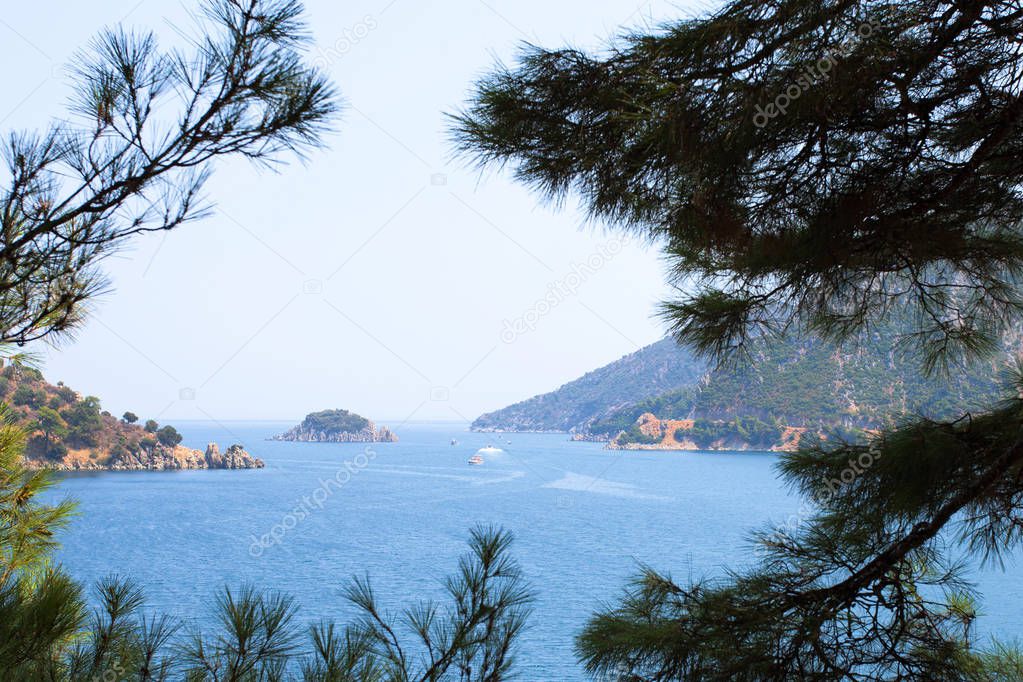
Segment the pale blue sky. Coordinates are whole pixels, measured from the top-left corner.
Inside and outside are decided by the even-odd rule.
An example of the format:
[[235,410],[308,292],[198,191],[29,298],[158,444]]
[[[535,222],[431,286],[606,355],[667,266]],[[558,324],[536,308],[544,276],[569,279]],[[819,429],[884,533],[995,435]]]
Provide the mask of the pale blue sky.
[[[570,208],[557,212],[502,174],[480,174],[451,157],[443,115],[463,102],[474,80],[498,58],[510,60],[522,39],[545,45],[595,46],[625,25],[635,27],[683,16],[686,4],[629,0],[501,1],[310,0],[306,12],[317,43],[311,57],[328,66],[349,105],[329,148],[275,175],[238,162],[222,164],[209,188],[219,212],[209,219],[162,236],[147,236],[107,264],[115,289],[96,304],[94,317],[76,339],[45,353],[43,372],[101,400],[116,415],[127,409],[159,420],[297,418],[312,410],[341,406],[393,425],[406,419],[465,419],[547,390],[660,338],[663,326],[654,316],[656,303],[665,296],[664,271],[655,247],[622,244]],[[61,67],[101,26],[121,22],[155,29],[167,42],[176,40],[172,25],[187,26],[186,11],[193,1],[125,0],[75,3],[40,0],[33,3],[7,2],[0,18],[0,59],[13,68],[4,69],[0,130],[39,128],[61,111],[70,89]],[[533,322],[526,333],[507,332],[505,322],[523,318]],[[554,285],[553,305],[539,303]]]

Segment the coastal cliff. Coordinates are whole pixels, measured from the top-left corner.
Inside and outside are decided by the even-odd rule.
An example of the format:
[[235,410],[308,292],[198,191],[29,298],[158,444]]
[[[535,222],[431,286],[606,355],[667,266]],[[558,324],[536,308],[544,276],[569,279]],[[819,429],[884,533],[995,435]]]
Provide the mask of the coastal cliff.
[[807,429],[802,427],[770,426],[753,420],[717,421],[698,419],[660,419],[650,413],[643,413],[632,427],[609,440],[606,449],[613,450],[639,450],[746,451],[750,450],[784,452],[795,451]]
[[279,441],[317,443],[398,442],[398,436],[385,426],[377,427],[371,420],[346,410],[326,410],[307,415],[301,423],[284,433],[274,436],[270,440]]
[[265,467],[263,460],[253,457],[240,445],[232,445],[222,454],[217,444],[209,444],[205,451],[192,449],[179,445],[168,447],[164,446],[120,456],[116,458],[93,459],[88,451],[70,451],[59,461],[25,460],[29,468],[63,471],[162,471],[198,469],[221,470],[259,469]]
[[182,436],[174,427],[149,420],[142,424],[135,414],[127,412],[119,419],[103,409],[98,398],[82,395],[62,383],[49,384],[38,369],[12,364],[0,369],[0,402],[4,403],[7,417],[24,429],[27,435],[23,459],[26,466],[33,469],[49,469],[63,471],[156,471],[182,469],[261,469],[265,463],[247,453],[241,445],[232,445],[223,453],[213,443],[204,451],[181,446]]
[[[573,440],[611,442],[612,448],[791,450],[802,433],[857,441],[874,431],[890,427],[910,415],[942,420],[995,404],[1004,392],[999,379],[1005,366],[1023,352],[1023,334],[1009,334],[1001,341],[1004,352],[957,368],[953,374],[937,376],[920,371],[922,357],[898,345],[902,332],[913,325],[898,318],[840,345],[811,337],[771,337],[750,340],[744,361],[704,365],[668,338],[620,359],[554,391],[479,417],[473,425],[473,430],[512,431],[560,430],[570,433]],[[659,435],[644,429],[641,422],[649,416],[665,422]]]

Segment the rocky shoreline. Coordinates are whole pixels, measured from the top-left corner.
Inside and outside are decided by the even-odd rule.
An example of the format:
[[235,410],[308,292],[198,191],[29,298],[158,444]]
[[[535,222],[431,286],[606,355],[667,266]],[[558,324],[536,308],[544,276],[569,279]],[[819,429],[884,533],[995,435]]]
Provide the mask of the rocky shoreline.
[[61,471],[159,471],[184,470],[227,470],[260,469],[265,467],[264,461],[254,457],[240,445],[231,445],[222,454],[217,444],[211,442],[204,451],[187,448],[179,445],[172,448],[161,448],[123,455],[103,461],[93,458],[85,451],[71,451],[59,462],[26,460],[26,466],[31,469]]
[[384,425],[378,429],[371,422],[369,427],[357,432],[337,432],[304,430],[301,425],[294,428],[285,433],[274,436],[268,439],[274,441],[316,443],[377,443],[398,442],[398,437]]

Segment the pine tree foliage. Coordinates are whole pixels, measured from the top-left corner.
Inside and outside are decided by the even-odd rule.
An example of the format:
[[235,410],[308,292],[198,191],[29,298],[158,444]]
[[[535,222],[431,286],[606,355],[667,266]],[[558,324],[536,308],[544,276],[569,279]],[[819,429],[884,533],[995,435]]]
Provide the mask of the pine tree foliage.
[[296,0],[203,0],[197,30],[187,49],[160,49],[154,34],[117,28],[107,30],[75,58],[71,70],[75,85],[68,118],[55,121],[46,131],[10,133],[0,145],[5,171],[0,182],[0,341],[20,344],[72,330],[83,321],[87,302],[106,287],[97,263],[137,233],[176,228],[209,212],[202,191],[217,158],[242,157],[269,167],[278,164],[284,153],[301,155],[320,144],[338,107],[336,93],[324,74],[302,62],[302,52],[307,36],[302,19],[302,4]]
[[[712,15],[626,36],[600,53],[527,46],[514,66],[501,65],[481,81],[466,109],[454,117],[454,137],[460,150],[485,166],[509,166],[517,178],[556,202],[577,196],[593,218],[618,229],[644,234],[664,247],[680,297],[664,305],[664,315],[678,339],[718,358],[740,359],[752,340],[772,334],[815,335],[845,343],[897,316],[913,323],[901,342],[923,351],[922,371],[952,370],[962,361],[995,353],[1005,330],[1020,322],[1023,196],[1023,6],[1018,2],[737,0]],[[757,535],[758,562],[718,579],[684,585],[648,569],[619,603],[594,617],[577,642],[589,671],[619,680],[1001,680],[1022,678],[1021,655],[1009,646],[977,641],[975,597],[963,574],[963,563],[1000,557],[1018,546],[1023,510],[1023,394],[1016,378],[1008,401],[988,411],[942,422],[917,419],[859,444],[820,440],[781,460],[780,473],[810,503],[813,514],[793,528],[769,529]]]
[[[87,304],[104,286],[97,264],[135,234],[178,227],[207,213],[201,191],[216,159],[235,156],[273,167],[285,153],[300,156],[319,145],[338,107],[335,92],[322,73],[303,64],[301,51],[307,37],[298,0],[205,0],[190,51],[160,51],[152,34],[110,29],[75,59],[75,120],[56,123],[44,134],[10,134],[2,149],[9,176],[0,194],[0,357],[21,361],[8,345],[59,337],[83,321]],[[519,569],[510,556],[511,535],[496,529],[473,530],[469,551],[447,584],[451,604],[424,604],[407,611],[404,631],[378,605],[367,580],[356,580],[348,594],[365,618],[343,629],[327,622],[303,634],[294,602],[284,594],[248,587],[223,591],[215,603],[216,630],[188,632],[182,623],[146,612],[142,590],[131,582],[113,576],[98,583],[91,612],[81,586],[51,561],[57,533],[75,512],[72,500],[44,505],[37,496],[55,485],[48,472],[27,470],[22,461],[27,435],[0,404],[0,678],[6,682],[80,682],[84,680],[223,682],[442,682],[493,682],[506,677],[531,598]]]
[[1021,309],[1016,283],[1023,258],[1023,242],[1016,227],[1023,213],[1018,181],[1023,170],[1023,98],[1018,40],[1023,22],[1017,2],[911,2],[773,0],[731,3],[713,17],[673,23],[657,33],[629,35],[602,55],[527,47],[514,68],[501,66],[481,82],[467,109],[453,120],[458,147],[484,164],[511,164],[516,177],[557,201],[574,191],[593,217],[663,240],[678,284],[690,294],[668,304],[665,311],[679,337],[707,351],[730,352],[756,331],[811,331],[841,338],[897,305],[907,307],[919,317],[914,340],[937,362],[958,352],[990,349],[1007,317]]

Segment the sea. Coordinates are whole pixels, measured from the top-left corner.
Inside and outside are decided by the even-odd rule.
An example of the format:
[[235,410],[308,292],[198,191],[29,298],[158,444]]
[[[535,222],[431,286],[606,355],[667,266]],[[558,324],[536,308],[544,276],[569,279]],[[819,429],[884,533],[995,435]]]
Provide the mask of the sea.
[[[66,475],[48,496],[76,498],[80,515],[61,535],[57,560],[76,578],[90,585],[110,574],[129,577],[144,588],[149,611],[179,618],[185,631],[215,632],[211,603],[222,588],[248,585],[284,592],[294,597],[301,626],[331,619],[341,625],[358,617],[344,593],[354,577],[368,576],[382,604],[394,612],[428,597],[444,603],[443,580],[456,569],[473,526],[500,527],[515,535],[512,550],[536,597],[516,654],[518,679],[541,682],[589,680],[576,658],[575,638],[592,614],[616,600],[645,566],[684,582],[722,576],[755,560],[750,534],[769,525],[791,527],[806,513],[800,499],[788,491],[775,471],[776,453],[607,451],[599,443],[571,442],[565,434],[481,434],[455,423],[405,424],[398,431],[400,443],[307,444],[267,440],[293,425],[285,422],[185,422],[176,424],[190,448],[239,443],[267,464],[263,470],[80,473]],[[1023,640],[1023,561],[1012,555],[1000,566],[977,567],[970,576],[983,594],[977,636]],[[479,466],[468,465],[469,456],[489,444],[502,449]]]

